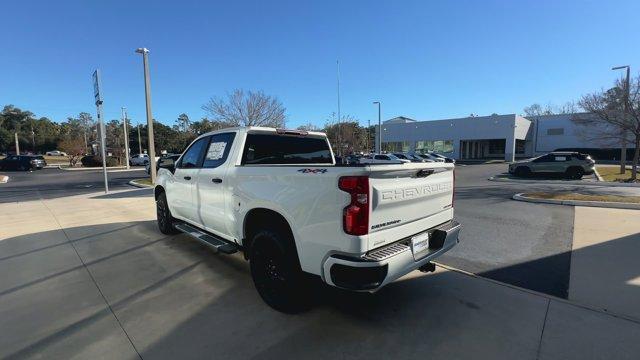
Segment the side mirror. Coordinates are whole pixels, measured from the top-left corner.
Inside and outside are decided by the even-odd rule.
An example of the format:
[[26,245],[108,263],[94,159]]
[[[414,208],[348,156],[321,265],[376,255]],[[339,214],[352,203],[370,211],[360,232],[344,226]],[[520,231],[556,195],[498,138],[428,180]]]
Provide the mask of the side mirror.
[[175,163],[173,159],[163,159],[165,160],[160,160],[158,163],[158,167],[161,168],[167,169],[168,170],[172,173],[175,173]]

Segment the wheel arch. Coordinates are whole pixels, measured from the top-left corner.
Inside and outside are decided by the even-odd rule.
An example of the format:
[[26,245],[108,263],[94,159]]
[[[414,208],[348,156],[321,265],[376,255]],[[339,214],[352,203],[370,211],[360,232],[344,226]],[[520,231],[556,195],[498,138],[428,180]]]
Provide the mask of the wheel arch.
[[274,210],[266,208],[254,208],[247,212],[244,218],[242,228],[242,233],[244,253],[245,259],[248,259],[249,250],[252,244],[251,243],[255,234],[261,230],[266,229],[278,230],[283,232],[291,242],[291,245],[295,251],[297,257],[297,248],[292,228],[290,224],[284,216],[278,212]]
[[165,191],[164,187],[160,186],[162,185],[156,185],[154,189],[154,199],[157,200],[160,194],[164,193]]

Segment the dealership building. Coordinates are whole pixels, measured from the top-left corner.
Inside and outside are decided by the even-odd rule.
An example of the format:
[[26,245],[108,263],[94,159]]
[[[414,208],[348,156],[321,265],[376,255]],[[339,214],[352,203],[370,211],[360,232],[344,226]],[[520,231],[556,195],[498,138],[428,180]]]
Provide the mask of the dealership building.
[[[581,125],[575,124],[572,118],[576,116],[589,116],[589,114],[568,114],[536,116],[527,118],[513,114],[507,115],[477,116],[451,119],[420,121],[401,116],[382,122],[382,152],[417,152],[434,151],[458,159],[504,159],[511,162],[516,158],[535,156],[562,148],[602,148],[586,137]],[[379,129],[376,129],[376,140],[379,135]]]

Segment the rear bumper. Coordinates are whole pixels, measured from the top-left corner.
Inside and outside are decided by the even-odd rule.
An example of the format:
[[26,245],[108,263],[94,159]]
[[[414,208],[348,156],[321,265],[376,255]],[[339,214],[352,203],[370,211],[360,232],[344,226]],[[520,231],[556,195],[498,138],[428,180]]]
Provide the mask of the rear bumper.
[[462,226],[457,222],[452,220],[425,231],[431,232],[429,249],[425,256],[417,260],[414,260],[410,236],[393,243],[371,251],[365,254],[333,254],[327,257],[323,264],[323,279],[327,284],[348,290],[361,291],[374,291],[414,270],[419,268],[445,253],[459,242],[458,236]]

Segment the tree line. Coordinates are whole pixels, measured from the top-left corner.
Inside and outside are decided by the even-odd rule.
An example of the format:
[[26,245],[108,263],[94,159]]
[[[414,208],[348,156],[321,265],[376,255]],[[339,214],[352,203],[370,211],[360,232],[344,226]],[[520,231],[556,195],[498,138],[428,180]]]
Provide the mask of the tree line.
[[[180,153],[194,139],[201,134],[208,132],[235,126],[260,126],[282,128],[286,126],[286,109],[279,99],[259,91],[248,91],[237,89],[223,97],[213,97],[201,106],[208,116],[194,122],[184,113],[177,116],[173,124],[167,125],[154,119],[154,144],[157,152]],[[21,153],[43,154],[48,151],[59,150],[66,152],[74,165],[82,155],[92,154],[97,150],[99,131],[97,122],[89,112],[83,112],[59,122],[54,121],[47,117],[37,117],[33,112],[10,105],[5,105],[0,113],[0,153],[15,152],[15,134],[17,134]],[[340,154],[367,151],[367,143],[371,148],[374,143],[374,130],[360,126],[358,120],[350,116],[344,116],[339,123],[332,114],[321,128],[310,123],[298,128],[307,130],[326,131],[335,151]],[[120,163],[124,164],[125,152],[124,126],[121,119],[112,119],[105,123],[106,151]],[[132,125],[130,118],[127,122],[127,131],[130,153],[146,152],[148,145],[146,124]]]

